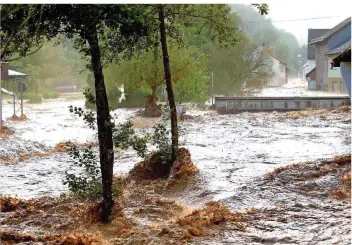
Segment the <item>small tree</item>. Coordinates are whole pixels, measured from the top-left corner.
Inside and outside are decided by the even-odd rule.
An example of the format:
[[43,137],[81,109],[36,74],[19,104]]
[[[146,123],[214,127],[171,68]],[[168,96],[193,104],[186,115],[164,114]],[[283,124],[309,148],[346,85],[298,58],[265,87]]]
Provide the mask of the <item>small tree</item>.
[[[125,89],[130,91],[137,89],[150,92],[146,99],[145,116],[161,116],[161,110],[156,103],[158,100],[157,91],[164,83],[164,71],[160,51],[157,46],[156,49],[144,50],[139,53],[136,52],[131,59],[122,61],[110,65],[103,71],[106,75],[107,85],[112,89],[123,85]],[[176,97],[181,100],[187,99],[191,101],[205,101],[206,97],[205,93],[208,84],[207,63],[207,57],[194,47],[181,47],[176,43],[170,44],[170,52],[173,58],[169,65],[174,78],[172,82],[176,92]]]
[[185,4],[177,5],[168,5],[160,4],[158,5],[152,6],[154,12],[158,12],[159,28],[159,35],[163,58],[164,69],[167,93],[170,110],[172,142],[172,161],[175,161],[178,155],[178,132],[176,106],[174,93],[172,85],[172,75],[170,67],[170,60],[167,37],[168,36],[179,41],[178,30],[181,26],[195,26],[199,28],[199,31],[204,28],[208,29],[211,40],[217,40],[225,45],[233,45],[237,42],[236,33],[237,28],[231,25],[229,14],[230,14],[230,8],[226,5],[189,5]]

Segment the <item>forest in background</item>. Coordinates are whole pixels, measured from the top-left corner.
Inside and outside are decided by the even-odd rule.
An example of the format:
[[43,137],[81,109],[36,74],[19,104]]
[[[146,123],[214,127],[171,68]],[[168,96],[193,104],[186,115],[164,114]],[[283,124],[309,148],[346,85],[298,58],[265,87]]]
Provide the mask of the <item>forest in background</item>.
[[[237,33],[238,41],[235,47],[222,47],[217,43],[212,41],[206,31],[199,33],[192,27],[182,27],[182,32],[183,45],[169,43],[171,47],[171,67],[174,78],[174,85],[176,99],[178,103],[190,102],[202,104],[210,99],[211,93],[211,72],[214,76],[214,95],[243,95],[245,86],[259,88],[263,87],[272,74],[270,61],[266,55],[257,52],[257,45],[264,46],[288,66],[289,76],[296,76],[301,66],[297,57],[298,53],[305,57],[306,46],[300,47],[294,35],[277,28],[264,16],[260,15],[251,5],[231,5],[232,12],[228,15],[234,26],[238,27]],[[145,105],[147,100],[163,101],[165,97],[163,82],[163,67],[160,47],[154,50],[135,52],[130,59],[124,59],[104,67],[109,104],[112,108],[125,107],[140,107]],[[75,85],[78,91],[82,91],[85,86],[94,91],[92,75],[86,69],[86,61],[81,59],[81,55],[73,48],[72,40],[66,40],[64,44],[55,45],[55,41],[45,43],[39,51],[31,55],[11,63],[16,65],[22,64],[22,71],[30,75],[26,80],[29,88],[27,93],[34,93],[36,85],[41,95],[54,91],[57,86],[69,84]],[[125,100],[121,102],[122,86],[124,87]],[[4,87],[12,90],[11,82],[7,82]],[[195,17],[194,21],[199,21]]]

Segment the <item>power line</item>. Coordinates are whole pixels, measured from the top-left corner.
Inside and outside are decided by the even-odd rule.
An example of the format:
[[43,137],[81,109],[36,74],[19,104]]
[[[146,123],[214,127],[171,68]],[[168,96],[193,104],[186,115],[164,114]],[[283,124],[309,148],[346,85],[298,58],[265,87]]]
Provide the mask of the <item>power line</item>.
[[282,20],[278,20],[274,21],[276,20],[272,21],[274,20],[263,21],[259,21],[255,22],[254,20],[254,22],[250,21],[244,23],[256,23],[271,22],[280,22],[295,21],[300,21],[309,20],[320,19],[333,18],[342,17],[340,16],[330,16],[328,17],[318,17],[310,18],[302,19],[298,19]]

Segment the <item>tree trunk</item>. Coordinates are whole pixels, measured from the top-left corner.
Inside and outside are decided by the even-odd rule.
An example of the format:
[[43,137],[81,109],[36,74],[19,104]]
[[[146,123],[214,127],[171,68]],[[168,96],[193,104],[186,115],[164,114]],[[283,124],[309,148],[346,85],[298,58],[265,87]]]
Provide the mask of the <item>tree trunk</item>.
[[176,159],[178,154],[178,135],[177,116],[176,107],[173,90],[172,85],[171,74],[170,70],[169,57],[168,53],[166,36],[165,23],[165,18],[164,13],[163,6],[161,3],[158,8],[159,19],[160,25],[159,23],[160,35],[161,45],[163,57],[164,71],[165,72],[166,88],[168,96],[168,100],[170,109],[171,119],[171,123],[172,145],[172,159],[173,163]]
[[101,214],[100,218],[101,222],[107,223],[112,210],[113,203],[112,194],[113,164],[114,156],[112,136],[112,127],[110,117],[108,101],[104,80],[101,61],[101,57],[97,33],[95,25],[91,30],[91,34],[87,37],[90,48],[92,69],[94,74],[95,81],[96,103],[98,133],[100,157],[100,165],[102,177],[103,197]]
[[152,94],[147,96],[145,96],[146,102],[146,106],[144,115],[147,117],[159,117],[162,115],[162,111],[160,106],[157,104],[158,98],[156,92],[157,87],[156,86],[152,86]]

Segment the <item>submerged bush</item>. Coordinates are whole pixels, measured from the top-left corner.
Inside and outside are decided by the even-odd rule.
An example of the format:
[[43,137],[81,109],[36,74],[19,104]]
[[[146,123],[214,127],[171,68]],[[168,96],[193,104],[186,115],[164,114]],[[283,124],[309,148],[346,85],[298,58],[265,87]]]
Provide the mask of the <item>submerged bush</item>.
[[41,95],[31,94],[30,93],[23,96],[23,97],[28,100],[28,103],[41,103],[42,101],[42,97]]
[[44,92],[43,94],[43,98],[46,99],[55,99],[59,98],[60,94],[59,92],[54,91],[52,92]]

